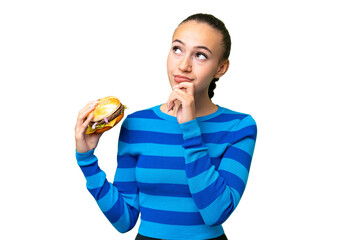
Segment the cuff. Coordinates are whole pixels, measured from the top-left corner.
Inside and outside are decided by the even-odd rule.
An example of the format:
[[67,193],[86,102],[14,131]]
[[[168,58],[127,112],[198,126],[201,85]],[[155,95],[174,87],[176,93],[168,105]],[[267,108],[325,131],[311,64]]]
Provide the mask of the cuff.
[[191,139],[195,137],[201,136],[201,133],[199,125],[196,119],[180,124],[180,127],[183,133],[183,139],[186,140]]
[[95,155],[94,154],[95,149],[93,149],[89,151],[84,153],[80,153],[76,151],[76,156],[77,162],[79,166],[85,166],[93,163],[97,161],[97,159]]

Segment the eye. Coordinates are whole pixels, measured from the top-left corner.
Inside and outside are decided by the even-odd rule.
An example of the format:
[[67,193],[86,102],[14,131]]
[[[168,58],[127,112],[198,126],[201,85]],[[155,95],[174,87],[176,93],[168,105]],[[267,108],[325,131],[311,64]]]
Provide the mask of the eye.
[[196,53],[196,58],[201,59],[199,60],[204,60],[208,58],[207,55],[204,54],[204,53],[198,52],[200,53]]
[[181,52],[182,52],[180,48],[176,46],[175,45],[172,49],[175,54],[181,54]]

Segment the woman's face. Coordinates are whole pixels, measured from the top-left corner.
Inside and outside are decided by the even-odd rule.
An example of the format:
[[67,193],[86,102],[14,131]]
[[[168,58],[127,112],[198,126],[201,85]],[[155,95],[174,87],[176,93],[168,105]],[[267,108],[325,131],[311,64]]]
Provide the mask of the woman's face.
[[167,61],[167,68],[169,80],[172,87],[184,81],[193,82],[195,87],[195,94],[203,93],[207,93],[209,85],[213,78],[217,78],[224,74],[223,73],[219,75],[223,61],[221,61],[223,53],[222,41],[222,37],[221,33],[207,24],[194,21],[188,21],[181,24],[175,31],[172,40],[171,50],[170,50]]

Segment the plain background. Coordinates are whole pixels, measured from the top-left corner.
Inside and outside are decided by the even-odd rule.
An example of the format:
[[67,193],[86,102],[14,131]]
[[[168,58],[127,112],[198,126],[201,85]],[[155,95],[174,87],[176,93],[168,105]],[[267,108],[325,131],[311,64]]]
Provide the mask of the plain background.
[[[360,44],[360,9],[357,1],[322,1],[318,0],[288,1],[187,1],[66,1],[14,1],[1,1],[0,8],[1,152],[0,239],[135,239],[138,225],[128,234],[119,234],[104,217],[85,187],[85,180],[75,161],[74,127],[78,111],[89,101],[109,95],[117,95],[128,108],[126,114],[165,102],[170,92],[166,70],[166,58],[170,48],[171,36],[178,23],[189,15],[198,12],[211,13],[223,20],[230,31],[233,43],[228,72],[218,83],[213,102],[228,108],[251,114],[258,123],[258,138],[247,187],[237,209],[223,226],[230,240],[245,239],[360,239],[360,192],[359,116]],[[112,182],[116,166],[116,150],[120,124],[103,136],[96,152],[100,160],[100,165]]]

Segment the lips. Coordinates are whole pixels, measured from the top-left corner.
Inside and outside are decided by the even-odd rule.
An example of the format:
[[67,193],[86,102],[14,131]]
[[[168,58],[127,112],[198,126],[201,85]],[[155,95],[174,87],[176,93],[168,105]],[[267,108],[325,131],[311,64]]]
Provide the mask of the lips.
[[174,75],[174,80],[178,83],[184,82],[188,82],[192,81],[192,79],[185,76],[179,75]]

